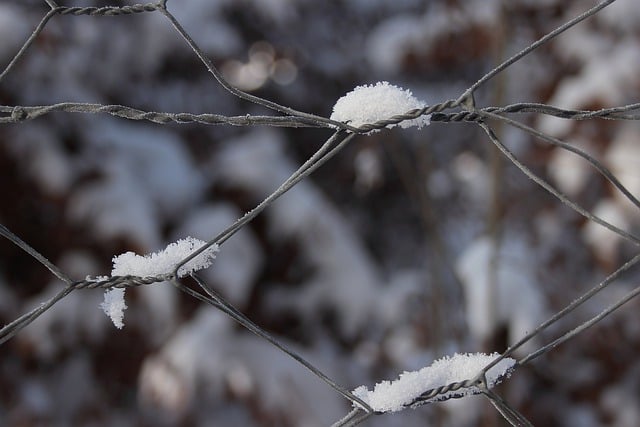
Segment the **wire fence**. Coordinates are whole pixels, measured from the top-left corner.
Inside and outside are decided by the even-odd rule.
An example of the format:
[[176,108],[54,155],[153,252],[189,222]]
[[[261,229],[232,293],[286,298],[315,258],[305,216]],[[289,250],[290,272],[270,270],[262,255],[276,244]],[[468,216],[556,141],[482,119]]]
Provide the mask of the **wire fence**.
[[[634,121],[640,118],[640,103],[591,110],[567,109],[541,103],[516,103],[504,106],[478,106],[474,98],[480,88],[546,43],[598,13],[615,0],[603,1],[548,33],[497,66],[461,93],[458,97],[358,127],[300,111],[239,89],[229,82],[171,12],[171,2],[163,1],[125,6],[93,7],[65,7],[52,0],[46,0],[49,9],[23,45],[0,73],[0,85],[29,54],[31,48],[44,33],[50,21],[64,15],[115,16],[146,13],[162,15],[216,82],[231,95],[272,111],[274,115],[237,115],[178,113],[146,111],[128,106],[97,103],[64,102],[47,105],[0,105],[0,124],[28,127],[31,121],[46,115],[71,113],[109,115],[119,119],[149,122],[160,125],[175,123],[227,126],[268,126],[290,128],[320,128],[331,132],[331,136],[274,191],[239,219],[208,240],[206,244],[171,268],[171,273],[149,277],[127,276],[91,277],[81,280],[74,279],[4,225],[0,226],[0,234],[48,269],[63,285],[56,294],[4,326],[0,331],[0,344],[4,344],[46,312],[57,309],[56,304],[74,292],[89,289],[134,288],[168,282],[184,293],[223,312],[259,338],[265,340],[303,366],[352,404],[354,409],[333,426],[356,426],[379,413],[337,379],[306,359],[296,350],[251,320],[218,292],[200,275],[193,273],[190,278],[181,279],[178,270],[214,245],[220,245],[225,251],[225,243],[266,210],[278,199],[331,159],[350,143],[375,130],[385,129],[390,125],[428,115],[432,123],[449,125],[467,123],[478,127],[507,160],[533,182],[588,221],[596,223],[634,245],[640,244],[640,237],[598,215],[566,195],[543,177],[541,173],[527,166],[495,129],[501,124],[526,132],[540,142],[572,153],[588,163],[637,209],[640,202],[609,168],[589,152],[534,128],[514,118],[526,114],[542,115],[568,120],[587,120]],[[638,295],[640,287],[635,287],[585,320],[578,321],[571,327],[560,327],[560,320],[576,315],[576,310],[617,280],[640,261],[640,255],[635,255],[612,273],[532,330],[513,343],[474,377],[422,391],[417,397],[403,406],[412,408],[433,403],[433,399],[448,400],[451,391],[472,388],[490,401],[505,420],[513,426],[532,425],[525,416],[487,384],[486,373],[504,359],[511,357],[516,359],[514,378],[518,376],[518,370],[592,327]],[[535,347],[524,355],[520,352],[525,345],[530,345],[535,339]]]

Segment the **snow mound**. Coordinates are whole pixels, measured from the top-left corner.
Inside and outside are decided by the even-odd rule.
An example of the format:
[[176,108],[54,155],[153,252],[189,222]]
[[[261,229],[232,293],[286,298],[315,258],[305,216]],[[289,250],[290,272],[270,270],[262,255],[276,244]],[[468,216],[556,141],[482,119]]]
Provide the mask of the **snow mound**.
[[[129,252],[113,257],[113,263],[112,276],[124,276],[129,275],[143,277],[157,276],[171,273],[179,263],[205,245],[204,241],[190,237],[186,237],[170,244],[163,250],[144,256],[137,255],[133,252]],[[124,289],[108,289],[104,295],[104,300],[100,305],[105,314],[110,317],[115,326],[120,330],[124,325],[124,311],[127,307],[124,300]],[[207,268],[211,265],[219,249],[219,245],[215,244],[178,269],[178,276],[183,277],[195,271]],[[100,277],[95,280],[107,279]]]
[[[500,356],[496,353],[488,355],[483,353],[468,353],[462,354],[456,353],[452,356],[446,356],[433,362],[431,366],[425,367],[418,371],[402,373],[396,381],[383,381],[375,385],[374,390],[370,390],[365,386],[360,386],[353,391],[354,395],[360,398],[378,412],[395,412],[403,409],[423,393],[432,389],[454,383],[474,378],[486,366]],[[486,372],[487,385],[491,388],[498,383],[505,375],[509,376],[516,362],[513,358],[505,358]],[[428,400],[430,402],[479,393],[478,387],[469,387],[447,392]]]
[[[412,92],[383,81],[372,85],[358,86],[340,98],[333,107],[332,120],[343,122],[355,127],[373,123],[406,113],[412,110],[423,108],[427,105],[413,96]],[[391,124],[385,127],[390,128],[397,126],[404,128],[415,126],[419,128],[430,124],[430,116],[426,115],[410,120],[406,120],[397,124]]]
[[[141,256],[131,252],[124,253],[113,258],[113,265],[112,276],[120,276],[131,275],[143,277],[161,275],[171,273],[177,264],[207,243],[192,237],[188,237],[169,244],[164,250],[153,253],[149,255]],[[212,263],[219,249],[217,245],[213,245],[198,256],[181,267],[178,272],[178,277],[183,277],[195,271],[209,267]]]

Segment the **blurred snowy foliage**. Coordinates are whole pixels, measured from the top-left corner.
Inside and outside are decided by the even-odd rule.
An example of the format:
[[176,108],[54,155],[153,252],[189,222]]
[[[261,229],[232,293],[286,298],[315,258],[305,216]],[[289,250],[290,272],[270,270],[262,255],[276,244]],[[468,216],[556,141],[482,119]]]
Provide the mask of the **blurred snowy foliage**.
[[[496,187],[488,140],[472,125],[432,125],[424,129],[382,131],[353,143],[221,247],[215,265],[202,273],[208,282],[254,321],[295,348],[347,389],[421,368],[447,353],[500,351],[540,321],[542,314],[556,312],[628,258],[633,248],[599,226],[587,223],[506,165]],[[167,283],[127,290],[127,327],[116,331],[99,309],[100,290],[74,292],[0,349],[0,425],[147,426],[323,426],[347,413],[351,404],[285,356],[215,311],[179,293]],[[113,255],[129,251],[151,253],[188,234],[207,241],[274,190],[329,134],[320,130],[154,125],[98,116],[57,113],[30,122],[0,127],[0,221],[76,279],[108,273]],[[456,96],[498,62],[594,3],[582,0],[447,1],[170,0],[167,6],[229,80],[268,99],[327,117],[338,98],[358,85],[390,80],[430,105]],[[20,63],[0,84],[1,105],[36,105],[67,101],[121,104],[152,111],[235,114],[265,112],[223,91],[159,13],[121,17],[54,17]],[[538,426],[634,426],[640,424],[637,404],[640,337],[634,301],[603,323],[517,373],[502,386],[508,400]],[[640,100],[640,19],[636,0],[621,0],[516,64],[476,95],[478,105],[500,105],[518,101],[545,102],[569,108],[611,107]],[[564,152],[537,144],[518,132],[503,130],[504,141],[527,163],[581,203],[624,228],[638,231],[640,216],[601,177]],[[528,124],[583,147],[603,161],[634,194],[640,195],[638,124],[525,118]],[[62,284],[4,239],[0,243],[0,323],[6,323],[52,295]],[[464,400],[370,420],[370,426],[489,426],[493,408]],[[47,10],[46,2],[0,0],[0,64],[3,68]],[[498,247],[490,250],[491,214],[500,226]],[[109,3],[95,0],[80,3],[101,6]]]

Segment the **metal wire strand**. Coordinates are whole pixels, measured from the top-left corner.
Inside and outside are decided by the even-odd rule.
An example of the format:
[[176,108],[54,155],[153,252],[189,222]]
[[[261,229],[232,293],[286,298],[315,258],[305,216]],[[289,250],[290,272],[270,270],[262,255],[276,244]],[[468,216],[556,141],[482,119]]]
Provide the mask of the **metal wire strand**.
[[52,8],[42,19],[21,47],[16,54],[5,68],[0,75],[0,83],[8,73],[25,54],[28,49],[52,17],[58,13]]
[[352,427],[362,423],[367,419],[376,414],[375,412],[367,412],[359,408],[355,408],[344,417],[330,426],[333,427]]
[[[550,317],[533,330],[528,333],[505,351],[496,359],[484,368],[483,371],[486,372],[506,357],[510,357],[517,349],[521,347],[535,337],[539,335],[550,326],[554,324],[571,313],[617,280],[627,271],[640,262],[640,254],[638,254],[604,279],[604,280],[583,294],[578,298]],[[524,362],[518,361],[518,365]]]
[[410,402],[409,402],[403,406],[414,408],[428,403],[433,400],[431,399],[446,400],[461,396],[454,393],[450,396],[446,397],[442,396],[447,393],[459,391],[463,395],[464,390],[475,387],[479,389],[472,394],[479,394],[483,384],[486,384],[482,376],[471,379],[446,384],[426,391],[422,393]]
[[165,7],[164,1],[160,2],[119,6],[93,7],[58,7],[52,9],[56,14],[63,15],[71,15],[78,16],[82,15],[97,16],[114,16],[127,15],[148,12],[155,12]]
[[634,235],[627,232],[621,229],[593,214],[573,201],[546,181],[534,173],[514,156],[515,155],[501,142],[490,127],[484,122],[477,123],[485,132],[491,141],[509,160],[513,164],[519,169],[530,179],[554,196],[560,201],[567,206],[584,217],[606,228],[625,239],[637,245],[640,245],[640,239]]
[[616,188],[632,203],[640,210],[640,202],[613,174],[610,170],[594,157],[582,150],[557,138],[552,137],[524,124],[506,117],[487,111],[490,109],[484,109],[478,113],[481,117],[490,118],[501,121],[509,125],[522,130],[537,138],[542,141],[552,145],[571,152],[586,160],[593,167],[607,180]]
[[[354,426],[376,414],[369,405],[339,385],[299,355],[282,344],[222,298],[197,275],[192,276],[202,291],[185,286],[177,280],[177,270],[214,244],[222,244],[282,195],[334,156],[357,135],[365,134],[429,114],[431,122],[450,123],[477,123],[495,146],[528,177],[578,213],[636,244],[640,244],[639,238],[595,216],[568,198],[521,163],[496,136],[486,119],[498,120],[523,130],[546,142],[581,156],[640,209],[640,203],[607,168],[590,155],[562,141],[507,117],[511,114],[535,113],[572,120],[602,119],[607,120],[640,120],[640,103],[592,111],[564,109],[546,104],[518,103],[501,107],[474,108],[473,93],[492,78],[542,45],[615,1],[605,0],[537,40],[484,75],[457,98],[358,127],[300,111],[242,91],[228,82],[166,7],[166,0],[127,6],[89,7],[61,7],[53,0],[43,0],[50,8],[0,75],[0,83],[23,56],[54,15],[116,16],[150,12],[161,12],[220,85],[230,93],[244,100],[283,114],[285,116],[248,115],[244,116],[227,116],[212,114],[170,113],[144,111],[126,106],[66,102],[42,106],[0,106],[0,123],[20,123],[54,112],[106,114],[130,120],[144,120],[159,124],[180,123],[244,126],[260,125],[290,127],[320,127],[334,129],[335,133],[302,165],[283,183],[252,210],[202,247],[180,262],[171,273],[151,277],[119,276],[73,281],[56,266],[1,224],[0,234],[11,241],[47,268],[67,285],[51,298],[0,329],[0,346],[73,291],[81,289],[105,289],[144,286],[167,281],[191,296],[219,309],[256,335],[266,340],[305,367],[358,407],[336,423],[335,427]],[[449,384],[426,391],[406,406],[416,408],[446,394],[472,388],[473,394],[484,394],[511,425],[527,427],[532,424],[487,387],[485,373],[524,344],[564,317],[615,281],[621,274],[640,262],[639,254],[604,280],[521,339],[483,369],[476,378]],[[640,294],[639,286],[620,300],[606,308],[602,312],[519,360],[518,365],[529,363],[592,326]]]
[[[204,53],[173,15],[165,7],[158,9],[170,22],[174,28],[186,42],[190,48],[196,55],[222,87],[232,94],[240,98],[255,104],[292,116],[304,118],[314,121],[320,124],[330,125],[337,128],[344,128],[345,124],[319,116],[299,111],[289,107],[281,105],[277,103],[245,92],[231,85],[218,70],[210,59],[208,59]],[[346,127],[354,130],[356,129],[347,125]]]
[[[597,118],[609,120],[640,120],[640,112],[626,114],[640,109],[640,103],[597,110],[570,110],[544,104],[532,103],[519,103],[501,107],[486,107],[476,110],[466,110],[448,113],[442,111],[459,106],[455,100],[449,100],[442,103],[414,110],[357,128],[341,122],[326,122],[298,116],[274,116],[254,115],[230,116],[207,113],[196,114],[185,112],[177,113],[146,111],[124,105],[67,102],[36,106],[12,106],[0,105],[0,123],[16,123],[28,121],[55,112],[98,114],[109,114],[113,116],[133,120],[142,120],[160,124],[177,123],[181,124],[194,123],[210,125],[222,125],[245,126],[261,125],[283,127],[311,127],[336,128],[360,134],[364,134],[425,115],[429,115],[432,122],[448,123],[453,122],[478,122],[488,117],[499,119],[512,125],[524,128],[525,125],[503,116],[503,114],[522,113],[537,113],[572,120],[585,120]],[[539,138],[552,138],[534,130]]]
[[0,113],[6,113],[0,116],[0,123],[17,123],[32,120],[41,116],[55,112],[102,114],[107,114],[117,117],[133,120],[148,121],[159,124],[176,123],[180,124],[193,123],[211,125],[249,126],[260,125],[294,128],[301,127],[329,127],[329,125],[319,123],[315,121],[300,117],[286,116],[255,116],[251,115],[233,116],[227,116],[207,113],[203,114],[155,112],[142,110],[122,105],[109,105],[86,103],[76,103],[66,102],[49,105],[39,106],[0,106]]
[[25,252],[44,266],[60,280],[68,284],[72,284],[72,280],[55,265],[45,257],[2,224],[0,224],[0,235],[1,235],[9,240]]
[[505,400],[495,393],[488,389],[486,389],[481,391],[483,395],[488,398],[493,405],[503,417],[505,420],[515,427],[533,427],[533,424],[528,420],[514,408],[509,405]]
[[40,316],[50,309],[53,305],[65,297],[75,289],[71,286],[67,286],[59,291],[59,292],[47,301],[39,305],[27,313],[21,316],[3,327],[0,331],[0,345],[3,344]]
[[182,291],[201,301],[205,302],[219,309],[254,334],[264,339],[303,366],[351,402],[360,405],[368,412],[374,412],[367,403],[339,385],[325,374],[301,356],[280,342],[273,336],[261,328],[253,322],[231,304],[225,300],[212,288],[197,275],[193,273],[191,276],[206,294],[206,295],[199,293],[175,280],[171,281],[175,286]]
[[277,199],[288,191],[300,181],[325,163],[342,149],[355,135],[355,133],[344,137],[341,132],[336,132],[297,170],[278,188],[258,205],[201,247],[179,263],[174,270],[174,275],[184,265],[215,244],[220,245],[222,244],[253,219]]
[[467,99],[481,86],[501,72],[533,51],[584,20],[598,13],[600,10],[616,1],[617,0],[606,0],[599,3],[595,6],[543,36],[535,42],[531,44],[503,62],[487,73],[465,91],[459,98],[460,102],[465,99]]
[[552,342],[542,347],[528,355],[518,362],[523,365],[548,352],[591,327],[640,294],[640,286],[638,286],[622,298],[602,311],[602,312],[563,335]]

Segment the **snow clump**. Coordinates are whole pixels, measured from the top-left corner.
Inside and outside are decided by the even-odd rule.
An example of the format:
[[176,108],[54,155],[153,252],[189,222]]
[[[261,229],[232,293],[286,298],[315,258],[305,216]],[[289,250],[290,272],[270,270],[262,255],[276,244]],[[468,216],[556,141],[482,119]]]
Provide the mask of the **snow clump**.
[[100,307],[111,320],[116,328],[121,329],[124,327],[124,311],[127,307],[124,298],[124,289],[122,288],[107,289],[104,294],[104,300],[100,305]]
[[[427,104],[415,98],[410,90],[406,90],[385,81],[370,85],[358,86],[339,99],[334,106],[330,119],[346,123],[354,127],[359,127],[366,124],[370,124],[382,120],[388,119],[394,116],[404,114],[412,110],[424,108]],[[419,128],[430,124],[430,115],[424,115],[415,119],[407,120],[394,124],[386,125],[387,129],[397,126],[404,128],[415,126]],[[374,130],[369,133],[378,131]]]
[[[383,381],[375,385],[374,390],[370,390],[365,386],[360,386],[353,391],[354,395],[361,399],[377,412],[394,412],[402,410],[423,393],[435,388],[453,383],[472,379],[481,372],[483,368],[500,356],[497,352],[489,355],[482,353],[472,353],[460,354],[456,353],[452,356],[447,356],[435,361],[431,365],[420,370],[401,374],[397,380],[391,381]],[[510,376],[516,362],[513,358],[505,358],[488,370],[486,374],[487,386],[490,388],[497,384],[505,375]],[[479,393],[479,387],[469,387],[450,391],[436,396],[426,402],[444,400],[453,397],[460,397]]]
[[[163,250],[147,255],[141,256],[129,251],[120,255],[114,256],[111,276],[125,276],[129,275],[141,277],[152,277],[171,273],[180,262],[205,245],[206,242],[191,237],[187,237],[170,244]],[[124,311],[127,307],[124,298],[124,288],[108,289],[104,295],[104,300],[100,305],[105,314],[110,317],[115,326],[120,330],[124,325]],[[214,244],[178,269],[178,277],[183,277],[196,271],[207,268],[211,265],[219,249],[218,245]],[[106,277],[98,277],[97,281],[106,280]]]

